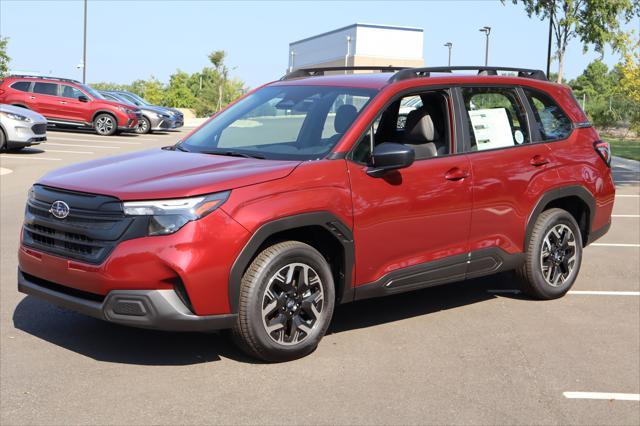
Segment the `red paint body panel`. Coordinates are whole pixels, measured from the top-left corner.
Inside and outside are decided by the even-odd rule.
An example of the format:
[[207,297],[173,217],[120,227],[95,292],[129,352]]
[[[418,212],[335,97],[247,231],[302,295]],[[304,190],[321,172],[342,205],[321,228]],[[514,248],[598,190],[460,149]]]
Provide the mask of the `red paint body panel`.
[[348,164],[352,188],[356,250],[356,286],[371,282],[394,270],[468,252],[468,236],[471,217],[472,195],[470,180],[449,181],[445,179],[446,172],[455,167],[468,171],[470,167],[466,154],[417,161],[410,167],[390,173],[383,178],[374,178],[367,175],[365,166],[352,163]]
[[48,186],[114,196],[122,200],[138,200],[186,197],[221,191],[285,177],[300,163],[289,161],[270,161],[155,149],[116,156],[107,157],[88,162],[76,164],[59,169],[44,176],[39,183]]

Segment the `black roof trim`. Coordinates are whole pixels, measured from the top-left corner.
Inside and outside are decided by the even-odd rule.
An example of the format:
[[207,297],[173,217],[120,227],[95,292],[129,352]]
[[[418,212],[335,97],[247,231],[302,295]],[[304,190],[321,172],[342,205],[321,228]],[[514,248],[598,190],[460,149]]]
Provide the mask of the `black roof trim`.
[[7,78],[24,78],[53,80],[55,81],[66,82],[70,83],[81,84],[81,82],[76,80],[56,77],[47,76],[39,75],[8,75],[4,77]]
[[384,66],[340,66],[338,67],[328,67],[306,68],[297,69],[290,72],[283,76],[280,80],[282,81],[300,78],[318,76],[322,76],[328,71],[368,71],[391,72],[395,72],[409,69],[406,67]]
[[542,70],[511,67],[477,66],[444,66],[440,67],[431,67],[409,68],[400,71],[395,74],[389,79],[389,83],[415,78],[425,77],[429,77],[431,73],[446,73],[454,71],[466,71],[470,70],[475,71],[477,70],[479,75],[493,76],[498,75],[498,71],[517,72],[518,77],[535,79],[544,81],[548,81],[546,74]]

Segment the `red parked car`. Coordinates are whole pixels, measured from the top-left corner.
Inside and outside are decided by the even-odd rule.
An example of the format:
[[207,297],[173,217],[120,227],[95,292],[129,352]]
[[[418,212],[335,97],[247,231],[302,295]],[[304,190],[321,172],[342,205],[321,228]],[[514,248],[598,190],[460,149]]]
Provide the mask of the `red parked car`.
[[[505,271],[515,271],[522,288],[535,299],[553,299],[563,296],[576,281],[584,247],[608,231],[614,199],[609,146],[601,140],[567,87],[548,82],[542,71],[488,67],[389,69],[377,74],[321,75],[330,69],[298,70],[245,96],[173,146],[72,165],[46,175],[30,189],[19,255],[18,290],[85,314],[116,323],[165,330],[201,330],[230,329],[244,351],[269,362],[305,356],[316,347],[328,328],[336,304],[393,294]],[[479,69],[479,75],[449,74],[452,69]],[[518,77],[496,75],[498,70],[517,71]]]
[[108,100],[91,87],[74,80],[49,77],[13,75],[0,79],[0,103],[26,108],[30,109],[43,115],[49,123],[60,127],[93,128],[99,135],[110,136],[119,131],[136,131],[141,114],[139,110],[129,105]]

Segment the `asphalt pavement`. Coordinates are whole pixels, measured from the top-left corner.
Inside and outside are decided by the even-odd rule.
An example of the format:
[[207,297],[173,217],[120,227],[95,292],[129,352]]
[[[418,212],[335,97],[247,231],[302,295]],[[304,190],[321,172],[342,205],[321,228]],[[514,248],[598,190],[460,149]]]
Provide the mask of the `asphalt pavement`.
[[85,317],[17,292],[16,275],[19,236],[27,190],[36,179],[52,169],[95,158],[173,144],[189,130],[151,135],[100,137],[89,132],[49,131],[49,140],[42,146],[0,156],[0,425],[37,424],[525,424],[640,425],[640,170],[635,162],[613,162],[617,191],[611,232],[585,251],[581,272],[572,292],[558,301],[531,301],[519,294],[508,276],[489,277],[380,299],[369,300],[338,307],[329,332],[315,352],[302,360],[272,365],[258,363],[238,352],[224,334],[170,333],[129,328]]

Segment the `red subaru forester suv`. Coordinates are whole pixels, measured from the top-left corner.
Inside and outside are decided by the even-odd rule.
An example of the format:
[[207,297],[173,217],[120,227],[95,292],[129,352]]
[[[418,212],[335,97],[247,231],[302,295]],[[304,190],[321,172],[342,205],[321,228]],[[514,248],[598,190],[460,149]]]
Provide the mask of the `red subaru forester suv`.
[[[194,331],[232,329],[232,336],[247,353],[267,361],[282,361],[310,354],[325,334],[336,304],[408,291],[514,269],[523,289],[534,298],[551,299],[563,296],[576,281],[584,247],[608,231],[614,198],[609,146],[600,139],[567,87],[548,82],[542,71],[491,67],[381,69],[388,72],[327,75],[343,68],[298,70],[245,96],[173,146],[96,160],[63,168],[44,176],[29,192],[19,256],[18,290],[88,315],[116,323],[148,328]],[[464,76],[450,71],[474,69],[480,73]],[[518,75],[497,75],[505,69]]]
[[107,99],[91,87],[74,80],[53,77],[25,76],[14,75],[0,79],[0,103],[12,105],[30,109],[44,116],[49,123],[58,127],[87,128],[93,128],[99,135],[110,136],[119,131],[130,132],[135,131],[142,116],[138,108],[122,103],[113,102]]

